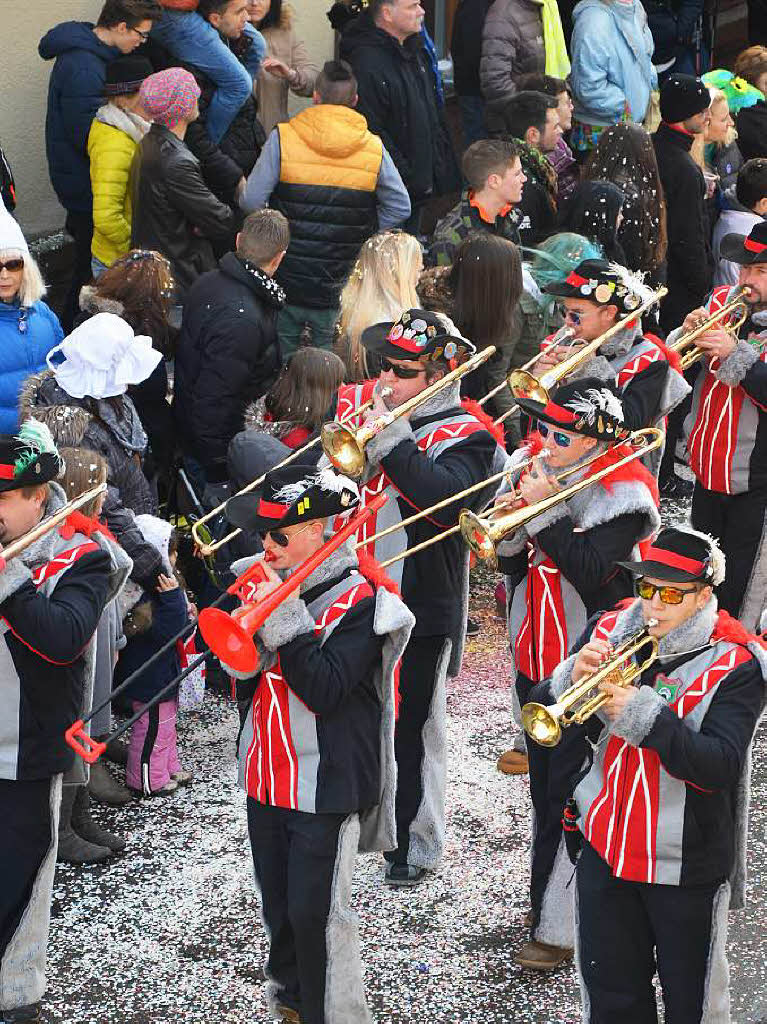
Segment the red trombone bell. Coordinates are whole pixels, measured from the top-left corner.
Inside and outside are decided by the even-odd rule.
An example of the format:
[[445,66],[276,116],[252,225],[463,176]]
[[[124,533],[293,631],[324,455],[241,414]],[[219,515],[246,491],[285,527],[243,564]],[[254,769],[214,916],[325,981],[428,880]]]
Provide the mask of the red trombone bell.
[[[358,531],[363,522],[375,515],[387,499],[387,495],[383,493],[378,495],[364,508],[358,512],[316,552],[307,559],[282,583],[260,603],[246,603],[231,614],[216,608],[205,609],[199,613],[198,625],[201,633],[210,650],[226,665],[239,672],[254,674],[258,668],[259,660],[253,636],[280,604],[323,562],[351,536]],[[254,572],[261,563],[254,563],[228,590],[242,598],[243,583],[259,582]],[[261,570],[261,580],[266,579],[266,574]]]

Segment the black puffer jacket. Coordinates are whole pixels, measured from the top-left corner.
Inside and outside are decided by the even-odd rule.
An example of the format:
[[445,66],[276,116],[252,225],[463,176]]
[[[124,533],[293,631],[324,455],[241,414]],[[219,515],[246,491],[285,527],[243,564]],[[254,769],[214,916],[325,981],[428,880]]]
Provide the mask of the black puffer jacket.
[[403,45],[375,25],[366,9],[347,27],[341,40],[340,55],[352,65],[358,82],[358,110],[367,120],[369,130],[379,136],[398,169],[412,201],[417,202],[432,194],[440,195],[459,188],[460,176],[443,112],[438,103],[434,72],[420,34],[411,35]]
[[738,146],[744,161],[767,156],[767,103],[761,100],[752,106],[740,110],[736,116],[736,124],[738,135]]
[[133,201],[132,242],[135,247],[159,250],[170,260],[176,285],[176,301],[182,303],[189,287],[199,275],[215,267],[216,261],[212,243],[228,244],[239,223],[237,214],[214,196],[204,181],[200,163],[188,147],[168,129],[155,123],[139,145],[133,167]]
[[229,442],[243,427],[245,410],[248,404],[266,392],[276,378],[281,362],[276,326],[277,315],[284,302],[284,293],[274,280],[233,253],[228,253],[221,259],[218,270],[204,275],[191,289],[186,303],[175,363],[175,390],[173,407],[178,435],[184,450],[203,465],[209,480],[227,479],[226,455]]
[[480,75],[482,93],[487,102],[496,102],[509,97],[517,91],[516,81],[522,74],[545,71],[545,51],[543,38],[542,7],[536,0],[496,0],[491,5],[484,23]]

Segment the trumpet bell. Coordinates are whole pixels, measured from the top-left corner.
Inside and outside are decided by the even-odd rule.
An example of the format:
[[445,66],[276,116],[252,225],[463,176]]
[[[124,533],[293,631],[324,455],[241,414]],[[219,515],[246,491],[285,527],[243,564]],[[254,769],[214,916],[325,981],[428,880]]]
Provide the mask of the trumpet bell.
[[461,511],[459,519],[461,534],[465,543],[475,555],[487,563],[494,569],[497,565],[497,557],[493,540],[491,536],[488,521],[482,518],[470,510],[466,509]]
[[245,605],[234,611],[231,615],[218,608],[209,608],[201,611],[198,620],[199,629],[205,641],[213,653],[226,665],[241,673],[252,673],[257,670],[259,661],[253,635],[262,623],[258,616],[258,609],[256,605]]
[[355,432],[335,422],[324,424],[321,430],[321,443],[323,450],[333,466],[343,474],[355,478],[360,477],[364,471],[365,463],[364,445],[360,443]]
[[562,730],[559,721],[549,708],[539,703],[530,702],[524,705],[521,712],[521,722],[525,732],[538,744],[547,747],[552,747],[558,744],[561,738]]
[[516,400],[524,399],[536,401],[543,405],[547,404],[549,400],[549,394],[547,390],[534,375],[525,370],[517,369],[510,372],[507,379],[510,388]]

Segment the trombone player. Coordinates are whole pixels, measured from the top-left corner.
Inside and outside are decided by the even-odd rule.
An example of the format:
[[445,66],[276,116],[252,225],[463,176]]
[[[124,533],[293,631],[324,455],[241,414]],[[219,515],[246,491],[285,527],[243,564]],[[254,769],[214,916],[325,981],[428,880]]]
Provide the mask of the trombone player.
[[[631,594],[631,575],[615,563],[631,557],[639,541],[649,538],[659,526],[656,481],[638,459],[568,496],[566,488],[560,501],[498,544],[499,566],[506,576],[508,627],[515,673],[515,689],[520,705],[525,703],[533,686],[548,677],[565,657],[591,614]],[[556,475],[568,470],[567,484],[583,481],[631,450],[627,444],[622,401],[616,386],[594,378],[585,378],[556,387],[546,405],[521,397],[520,405],[537,429],[528,440],[532,451],[545,449],[520,476],[513,494],[500,497],[504,503],[534,505],[561,490]],[[527,742],[534,825],[530,890],[530,939],[517,954],[516,961],[528,969],[551,970],[573,955],[571,891],[566,888],[570,875],[561,826],[562,809],[569,790],[569,779],[584,756],[580,738],[575,733],[553,750]]]
[[652,976],[657,965],[667,1019],[683,1024],[730,1020],[726,954],[727,914],[730,904],[742,906],[750,760],[748,753],[763,704],[767,667],[767,649],[717,605],[712,589],[724,579],[725,559],[716,541],[691,529],[664,529],[640,560],[621,562],[621,568],[636,574],[636,599],[592,618],[571,654],[542,689],[557,701],[569,687],[606,664],[612,650],[642,627],[659,640],[658,657],[640,674],[638,687],[604,681],[598,688],[611,697],[599,713],[583,725],[593,743],[568,806],[571,852],[577,859],[576,926],[584,1021],[647,1024],[658,1019]]
[[[691,410],[685,422],[690,465],[695,475],[692,509],[692,526],[716,537],[727,558],[728,575],[716,592],[720,605],[754,631],[767,601],[767,381],[767,222],[761,221],[752,228],[750,235],[728,234],[721,242],[722,255],[740,266],[738,285],[749,289],[743,297],[749,314],[741,329],[742,339],[721,325],[702,335],[697,343],[704,354],[703,370],[696,379]],[[685,333],[692,330],[701,319],[721,308],[736,291],[731,285],[715,288],[704,307],[689,314],[682,329]]]
[[[419,884],[441,861],[445,838],[446,728],[446,677],[459,672],[468,605],[468,553],[457,534],[393,565],[389,571],[417,620],[399,671],[401,702],[396,734],[397,778],[397,850],[387,854],[386,884],[409,887]],[[363,505],[383,490],[391,496],[373,522],[364,526],[360,541],[483,480],[502,466],[505,454],[484,423],[461,407],[460,383],[458,379],[379,432],[366,447],[366,464],[361,493]],[[362,344],[381,358],[382,367],[367,424],[423,391],[476,351],[445,316],[420,309],[408,309],[395,324],[377,324],[363,333]],[[438,536],[457,523],[461,505],[460,500],[376,542],[372,554],[381,561],[401,554],[408,548]],[[384,401],[378,392],[383,386],[392,389]],[[483,500],[481,491],[473,499],[475,507]]]

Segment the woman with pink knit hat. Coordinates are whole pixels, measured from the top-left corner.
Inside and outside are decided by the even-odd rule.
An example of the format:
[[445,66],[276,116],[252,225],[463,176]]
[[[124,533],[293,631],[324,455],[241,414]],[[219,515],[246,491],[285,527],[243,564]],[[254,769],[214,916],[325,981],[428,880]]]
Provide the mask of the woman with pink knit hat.
[[181,304],[188,289],[196,277],[217,266],[213,245],[225,250],[233,243],[238,224],[238,215],[214,196],[205,183],[199,162],[184,143],[187,128],[198,116],[198,101],[200,90],[192,74],[182,68],[170,68],[145,78],[140,91],[141,103],[152,126],[138,147],[134,169],[133,246],[159,251],[169,259],[176,284],[176,303]]

